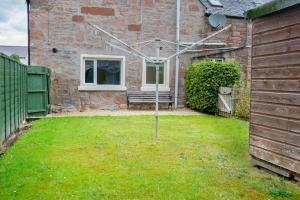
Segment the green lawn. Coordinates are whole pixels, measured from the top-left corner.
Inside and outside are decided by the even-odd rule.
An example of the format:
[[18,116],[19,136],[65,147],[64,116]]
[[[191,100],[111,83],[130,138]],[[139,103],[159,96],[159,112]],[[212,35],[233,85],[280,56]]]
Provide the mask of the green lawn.
[[32,128],[15,143],[0,160],[0,200],[23,199],[136,199],[169,199],[173,200],[194,199],[215,199],[219,200],[252,199],[258,200],[265,199],[300,199],[300,189],[295,184],[252,167],[248,153],[248,123],[238,120],[204,115],[200,116],[160,116],[160,130],[159,142],[156,146],[153,141],[154,131],[154,116],[113,117],[78,117],[45,119],[34,122]]

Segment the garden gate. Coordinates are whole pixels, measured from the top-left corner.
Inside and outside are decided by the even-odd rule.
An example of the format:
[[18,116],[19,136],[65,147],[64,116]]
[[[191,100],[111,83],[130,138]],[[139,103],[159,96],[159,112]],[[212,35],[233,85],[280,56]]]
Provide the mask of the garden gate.
[[31,117],[47,115],[50,111],[50,88],[51,82],[50,75],[50,71],[48,68],[36,66],[29,66],[28,69],[28,116]]
[[232,88],[225,87],[221,87],[219,88],[218,101],[218,105],[219,115],[227,117],[231,115],[233,111],[234,105],[234,93]]

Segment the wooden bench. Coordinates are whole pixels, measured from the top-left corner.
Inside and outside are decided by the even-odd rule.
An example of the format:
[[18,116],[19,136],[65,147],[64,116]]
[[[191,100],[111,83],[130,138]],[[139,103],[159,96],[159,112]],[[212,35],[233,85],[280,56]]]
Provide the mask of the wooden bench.
[[[128,91],[127,94],[127,105],[129,110],[129,104],[145,104],[152,103],[152,104],[156,102],[156,97],[155,92],[149,91],[150,92],[138,91]],[[159,93],[158,100],[159,104],[164,104],[162,103],[168,104],[168,108],[170,108],[170,106],[172,111],[174,101],[173,98],[173,97],[170,92],[166,91],[160,91]]]

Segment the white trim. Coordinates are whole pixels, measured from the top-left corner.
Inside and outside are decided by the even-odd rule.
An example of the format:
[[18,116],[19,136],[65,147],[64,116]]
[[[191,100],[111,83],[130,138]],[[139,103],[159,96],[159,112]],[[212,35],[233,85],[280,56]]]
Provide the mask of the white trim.
[[[170,73],[169,69],[170,61],[164,59],[166,58],[157,58],[151,57],[151,59],[160,60],[165,60],[164,64],[164,84],[159,84],[159,91],[170,91],[169,84],[169,77]],[[143,59],[143,65],[142,80],[142,84],[141,91],[155,91],[155,84],[146,84],[146,59]]]
[[218,62],[224,62],[225,60],[225,58],[223,57],[209,57],[205,58],[206,60]]
[[78,90],[81,91],[125,91],[128,89],[124,86],[116,85],[88,85],[84,86],[78,86]]
[[[156,89],[154,85],[154,87],[150,86],[143,86],[142,88],[141,86],[141,91],[155,91]],[[170,91],[170,88],[162,87],[164,86],[159,86],[159,91]]]
[[[125,81],[125,56],[105,55],[98,55],[82,54],[81,57],[81,61],[80,86],[78,86],[78,90],[81,91],[102,91],[100,90],[109,91],[124,91],[126,90]],[[102,60],[120,60],[121,62],[121,70],[120,85],[97,85],[97,65],[96,60]],[[85,83],[85,60],[94,60],[94,83]]]

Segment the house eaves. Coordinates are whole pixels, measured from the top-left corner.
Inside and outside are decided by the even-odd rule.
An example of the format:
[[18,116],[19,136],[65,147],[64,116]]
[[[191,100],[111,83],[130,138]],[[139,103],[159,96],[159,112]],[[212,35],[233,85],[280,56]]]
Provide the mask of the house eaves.
[[274,0],[270,2],[253,9],[252,9],[247,12],[247,16],[249,19],[253,19],[267,15],[285,9],[296,6],[300,6],[300,0]]
[[200,0],[200,1],[204,6],[206,9],[206,13],[207,15],[216,14],[220,14],[224,15],[228,17],[240,18],[244,18],[246,10],[252,9],[262,4],[271,1],[269,0],[217,0],[223,5],[221,6],[216,6],[211,4],[209,0]]

